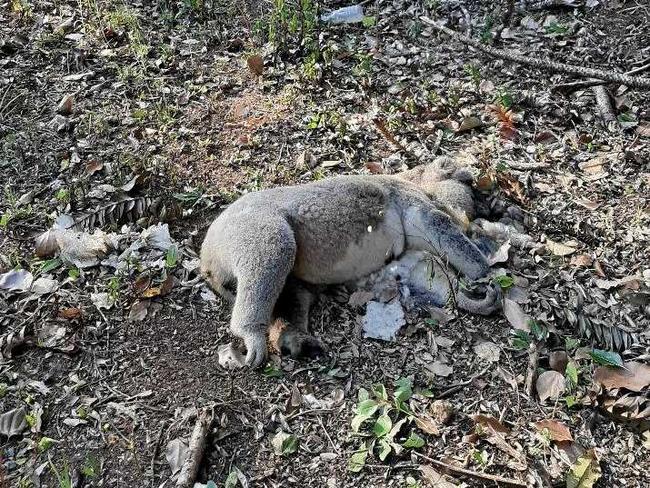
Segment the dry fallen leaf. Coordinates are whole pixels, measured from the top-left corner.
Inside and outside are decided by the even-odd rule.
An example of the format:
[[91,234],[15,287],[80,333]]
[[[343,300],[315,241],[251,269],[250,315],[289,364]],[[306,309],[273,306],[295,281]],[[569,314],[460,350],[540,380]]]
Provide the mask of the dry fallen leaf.
[[547,238],[545,244],[546,248],[555,255],[560,256],[566,256],[571,254],[575,252],[576,248],[573,247],[566,244],[559,243]]
[[607,389],[624,388],[632,391],[639,392],[643,391],[650,383],[650,366],[639,362],[625,362],[623,368],[617,368],[606,366],[602,366],[597,368],[594,374],[594,380]]
[[381,164],[374,162],[369,162],[365,163],[366,170],[367,169],[373,174],[382,174],[385,172]]
[[437,471],[432,467],[427,465],[420,465],[419,469],[422,473],[422,479],[427,481],[427,486],[430,486],[434,488],[456,488],[457,485],[446,480],[442,474]]
[[564,373],[568,364],[569,359],[566,351],[559,351],[554,351],[549,354],[549,364],[552,369],[560,373]]
[[460,124],[456,132],[460,133],[482,126],[482,121],[478,117],[470,116],[464,118]]
[[502,434],[506,435],[510,433],[510,430],[505,426],[496,418],[492,416],[480,414],[472,415],[472,419],[474,420],[475,424],[480,426],[485,429],[489,429]]
[[248,67],[252,73],[256,76],[262,76],[264,69],[264,64],[262,56],[258,55],[252,55],[247,58],[247,63]]
[[489,362],[498,362],[500,358],[500,349],[498,345],[494,343],[489,341],[484,341],[486,342],[481,342],[475,345],[473,349],[477,356]]
[[540,432],[542,432],[547,429],[549,434],[550,439],[557,442],[568,441],[573,441],[572,435],[568,427],[564,423],[554,420],[549,419],[545,419],[534,423],[534,427]]
[[62,115],[68,115],[72,114],[74,97],[72,94],[66,94],[59,103],[57,107],[57,112]]
[[523,310],[519,304],[508,298],[504,298],[503,307],[503,311],[508,321],[514,328],[519,330],[530,331],[529,323],[531,319]]
[[565,390],[565,380],[564,376],[556,371],[544,371],[538,378],[536,382],[536,389],[541,402],[545,401],[548,399],[557,400]]
[[576,255],[571,258],[570,263],[572,266],[581,267],[589,267],[592,265],[593,261],[592,257],[587,254],[578,254],[580,255]]
[[78,308],[74,307],[70,307],[68,308],[64,308],[60,310],[59,309],[58,316],[60,317],[69,320],[77,319],[81,317],[82,315],[82,310]]

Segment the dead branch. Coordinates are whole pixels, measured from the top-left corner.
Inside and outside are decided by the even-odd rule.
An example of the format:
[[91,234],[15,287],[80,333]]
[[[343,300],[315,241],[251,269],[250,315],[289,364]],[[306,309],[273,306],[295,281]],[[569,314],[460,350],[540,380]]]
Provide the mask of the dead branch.
[[[551,88],[552,92],[558,91],[564,93],[569,93],[580,89],[593,87],[605,83],[601,80],[592,79],[590,80],[582,80],[578,81],[559,84],[556,85]],[[650,67],[650,63],[646,63],[646,64],[626,72],[625,75],[631,76],[637,74],[646,70]]]
[[598,85],[591,88],[595,96],[596,105],[600,115],[605,125],[612,123],[616,123],[617,119],[612,105],[610,96],[606,88],[602,85]]
[[384,121],[378,118],[373,118],[372,121],[374,126],[379,133],[391,144],[398,150],[408,152],[406,147],[396,139],[394,135],[389,131],[384,122]]
[[412,454],[429,462],[445,473],[453,476],[464,477],[485,481],[489,481],[497,484],[514,487],[527,487],[528,485],[524,482],[522,482],[512,479],[471,470],[458,466],[451,465],[414,451],[413,450]]
[[529,359],[527,373],[525,383],[525,391],[528,396],[531,397],[533,393],[533,388],[535,383],[536,375],[539,359],[539,344],[535,341],[530,344],[528,351],[529,355]]
[[613,83],[624,84],[631,87],[646,89],[650,89],[650,78],[645,78],[592,68],[566,64],[544,59],[534,58],[513,53],[509,51],[495,48],[485,45],[478,41],[458,33],[453,30],[434,21],[425,16],[419,18],[425,23],[431,26],[436,30],[447,34],[455,40],[471,46],[478,50],[496,58],[512,61],[517,63],[552,72],[556,72],[576,76],[581,76],[589,78],[595,78]]
[[548,8],[561,7],[571,7],[569,8],[579,7],[575,0],[543,0],[531,1],[523,0],[518,7],[518,11],[524,12],[530,10],[540,10]]
[[198,412],[196,421],[189,444],[188,451],[188,456],[182,467],[177,483],[177,487],[182,488],[191,488],[194,484],[198,471],[199,466],[204,454],[208,432],[213,419],[212,409],[205,408]]

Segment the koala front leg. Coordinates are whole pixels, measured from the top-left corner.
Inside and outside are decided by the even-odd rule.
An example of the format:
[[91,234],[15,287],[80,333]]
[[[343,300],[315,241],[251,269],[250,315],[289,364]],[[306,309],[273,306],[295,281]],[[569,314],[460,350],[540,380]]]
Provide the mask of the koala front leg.
[[255,239],[245,238],[237,245],[238,259],[234,273],[237,279],[237,292],[230,325],[232,332],[243,339],[247,350],[246,365],[253,368],[259,367],[267,357],[267,330],[272,318],[274,308],[294,263],[296,251],[296,245],[292,230],[284,220],[273,225],[273,222],[266,222],[258,228],[258,234]]
[[433,251],[446,260],[456,269],[471,279],[478,279],[487,275],[489,268],[487,260],[474,243],[455,225],[450,217],[428,201],[418,201],[407,204],[403,211],[403,223],[407,247],[411,249]]

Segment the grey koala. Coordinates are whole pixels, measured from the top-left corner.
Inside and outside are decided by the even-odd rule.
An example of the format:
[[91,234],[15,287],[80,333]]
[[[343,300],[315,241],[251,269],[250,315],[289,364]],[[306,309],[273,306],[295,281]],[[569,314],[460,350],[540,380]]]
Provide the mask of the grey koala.
[[243,339],[247,350],[246,364],[251,367],[259,367],[267,356],[267,329],[283,304],[291,305],[280,339],[280,347],[294,355],[319,349],[319,342],[308,334],[308,317],[313,298],[309,286],[347,283],[369,275],[408,250],[426,250],[437,254],[464,275],[473,280],[485,277],[490,267],[479,249],[461,230],[458,216],[464,212],[470,219],[474,215],[473,191],[467,184],[472,174],[457,167],[452,158],[442,157],[432,162],[395,175],[357,175],[341,176],[300,185],[274,188],[244,195],[219,215],[209,228],[201,249],[201,273],[215,290],[234,303],[230,327],[234,334]]

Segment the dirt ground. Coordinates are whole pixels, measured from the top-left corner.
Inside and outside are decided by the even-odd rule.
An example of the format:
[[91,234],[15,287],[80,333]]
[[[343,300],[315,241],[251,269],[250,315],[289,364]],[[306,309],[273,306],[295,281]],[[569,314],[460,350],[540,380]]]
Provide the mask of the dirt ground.
[[[580,79],[489,57],[435,31],[423,16],[496,47],[579,66],[650,76],[650,6],[640,1],[574,1],[570,7],[519,1],[504,30],[505,2],[379,0],[364,3],[364,22],[340,25],[307,22],[314,3],[209,1],[122,2],[115,0],[46,1],[10,0],[0,3],[0,158],[3,192],[0,207],[0,274],[23,268],[45,288],[0,289],[0,487],[175,486],[173,440],[188,441],[198,408],[209,407],[214,416],[197,482],[228,486],[401,487],[494,486],[495,475],[503,486],[650,486],[650,91],[617,84],[604,84],[608,107],[600,112],[592,86],[565,86]],[[348,303],[346,290],[333,289],[321,297],[311,315],[312,331],[327,345],[327,357],[299,361],[273,355],[264,371],[226,370],[219,365],[217,347],[230,341],[228,306],[197,277],[196,256],[208,225],[224,206],[246,192],[344,174],[393,173],[439,155],[460,155],[473,167],[478,204],[492,221],[509,216],[532,240],[530,246],[505,248],[502,286],[510,304],[507,312],[481,318],[448,308],[444,315],[410,317],[395,343],[362,338],[361,309]],[[72,215],[85,233],[101,229],[120,241],[94,265],[84,268],[50,256],[37,257],[34,240],[62,214]],[[386,460],[375,446],[357,470],[349,460],[378,436],[367,421],[356,434],[351,426],[362,389],[395,395],[405,377],[414,391],[401,410],[391,406],[392,423],[407,418]],[[167,222],[174,246],[158,253],[145,242],[131,260],[122,254],[149,225]],[[543,399],[548,386],[538,383],[531,395],[524,391],[531,353],[537,346],[539,361],[531,368],[537,377],[559,375],[562,391]],[[273,446],[278,434],[292,435],[298,446]],[[403,447],[412,431],[425,442],[420,446]],[[342,2],[320,2],[320,13],[343,6]]]

